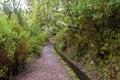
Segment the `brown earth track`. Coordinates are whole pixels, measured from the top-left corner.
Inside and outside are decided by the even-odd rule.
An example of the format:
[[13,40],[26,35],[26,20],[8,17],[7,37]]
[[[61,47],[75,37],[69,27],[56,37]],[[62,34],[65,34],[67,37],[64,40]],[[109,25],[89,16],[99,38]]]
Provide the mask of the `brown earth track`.
[[35,61],[37,62],[32,63],[26,70],[17,76],[15,80],[73,80],[69,75],[67,71],[66,71],[64,67],[61,63],[59,59],[57,57],[53,50],[51,45],[45,45],[47,46],[43,47],[41,58],[39,58]]

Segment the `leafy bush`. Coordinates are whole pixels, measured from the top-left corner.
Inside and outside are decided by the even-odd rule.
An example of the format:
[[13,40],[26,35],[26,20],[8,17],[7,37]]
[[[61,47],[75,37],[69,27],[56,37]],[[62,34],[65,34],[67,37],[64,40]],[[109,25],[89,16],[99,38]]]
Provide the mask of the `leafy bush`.
[[[66,27],[60,30],[59,32],[56,34],[55,39],[56,40],[56,46],[58,49],[61,49],[63,46],[65,46],[64,44],[65,44],[65,41],[66,41],[64,37],[65,37],[65,32],[69,29]],[[64,37],[63,37],[64,34]],[[61,40],[63,40],[61,41]],[[62,42],[63,41],[63,42]]]
[[[120,66],[117,65],[120,60],[119,58],[120,56],[120,8],[120,1],[118,0],[106,0],[108,1],[102,0],[92,0],[94,1],[88,0],[77,0],[74,2],[73,3],[72,0],[68,3],[63,5],[67,5],[67,10],[66,8],[67,13],[72,15],[72,17],[70,16],[68,16],[72,18],[73,18],[75,26],[77,27],[77,29],[73,27],[64,32],[64,34],[58,40],[62,42],[63,44],[66,43],[65,46],[69,47],[71,50],[71,57],[77,60],[77,61],[81,61],[85,59],[86,59],[86,63],[89,64],[92,60],[92,64],[95,63],[93,64],[99,68],[97,69],[101,68],[103,69],[98,70],[102,76],[101,80],[102,79],[110,79],[110,78],[114,80],[118,78],[115,77],[118,76],[120,67]],[[119,68],[117,71],[118,66]],[[102,74],[105,73],[104,75]],[[106,68],[107,66],[107,70]],[[110,65],[111,64],[113,65]],[[104,65],[106,66],[103,66]],[[102,66],[104,67],[101,67]]]
[[[2,14],[0,14],[0,79],[1,79],[5,78],[3,79],[10,78],[8,77],[12,74],[16,74],[20,72],[23,68],[25,68],[27,57],[29,57],[30,54],[35,54],[40,55],[41,51],[41,46],[45,44],[44,43],[46,37],[46,33],[40,32],[38,28],[32,28],[32,27],[29,29],[19,25],[17,17],[15,14],[12,14],[11,19],[9,19],[6,15]],[[34,29],[33,31],[31,30]]]

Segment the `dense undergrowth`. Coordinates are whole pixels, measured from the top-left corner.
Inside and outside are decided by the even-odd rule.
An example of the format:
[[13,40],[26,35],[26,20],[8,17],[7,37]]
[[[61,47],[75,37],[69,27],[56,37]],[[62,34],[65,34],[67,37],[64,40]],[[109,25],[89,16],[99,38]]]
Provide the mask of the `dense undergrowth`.
[[10,19],[7,15],[3,14],[0,14],[0,80],[4,80],[6,79],[8,80],[12,76],[16,74],[17,74],[23,70],[28,63],[29,62],[28,59],[30,56],[39,55],[41,54],[41,46],[43,46],[45,42],[45,39],[47,32],[42,32],[38,27],[28,26],[21,26],[18,22],[17,15],[13,14],[12,14]]
[[[58,49],[66,53],[73,59],[85,65],[91,69],[92,68],[98,71],[98,73],[96,79],[97,80],[119,80],[120,78],[120,35],[120,1],[118,0],[106,0],[108,1],[102,0],[93,0],[95,1],[87,0],[80,0],[78,1],[76,0],[76,2],[69,1],[69,4],[65,3],[67,4],[65,4],[67,7],[66,11],[69,10],[68,12],[68,16],[70,13],[69,13],[71,10],[71,17],[74,23],[73,22],[73,27],[67,28],[62,28],[57,34],[55,38],[56,38],[56,45]],[[69,9],[68,6],[68,4],[69,5]]]

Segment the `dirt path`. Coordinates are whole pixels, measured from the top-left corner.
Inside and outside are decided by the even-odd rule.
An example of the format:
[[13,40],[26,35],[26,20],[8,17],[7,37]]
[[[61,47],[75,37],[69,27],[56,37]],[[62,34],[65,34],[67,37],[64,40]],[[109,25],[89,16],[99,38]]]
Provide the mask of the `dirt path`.
[[30,66],[28,69],[16,77],[16,80],[73,80],[69,75],[68,73],[63,66],[57,57],[52,48],[52,46],[48,45],[47,45],[43,48],[42,57],[38,59],[37,60],[37,61],[31,65]]

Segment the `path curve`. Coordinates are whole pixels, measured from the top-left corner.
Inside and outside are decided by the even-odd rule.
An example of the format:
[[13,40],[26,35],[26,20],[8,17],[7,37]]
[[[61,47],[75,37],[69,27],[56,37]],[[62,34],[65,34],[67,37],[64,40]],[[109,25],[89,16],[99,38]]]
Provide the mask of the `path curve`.
[[69,75],[68,73],[63,66],[57,57],[53,50],[51,45],[45,45],[47,46],[43,47],[42,54],[41,58],[37,59],[38,60],[31,65],[30,66],[29,68],[22,73],[16,77],[16,80],[73,80]]

